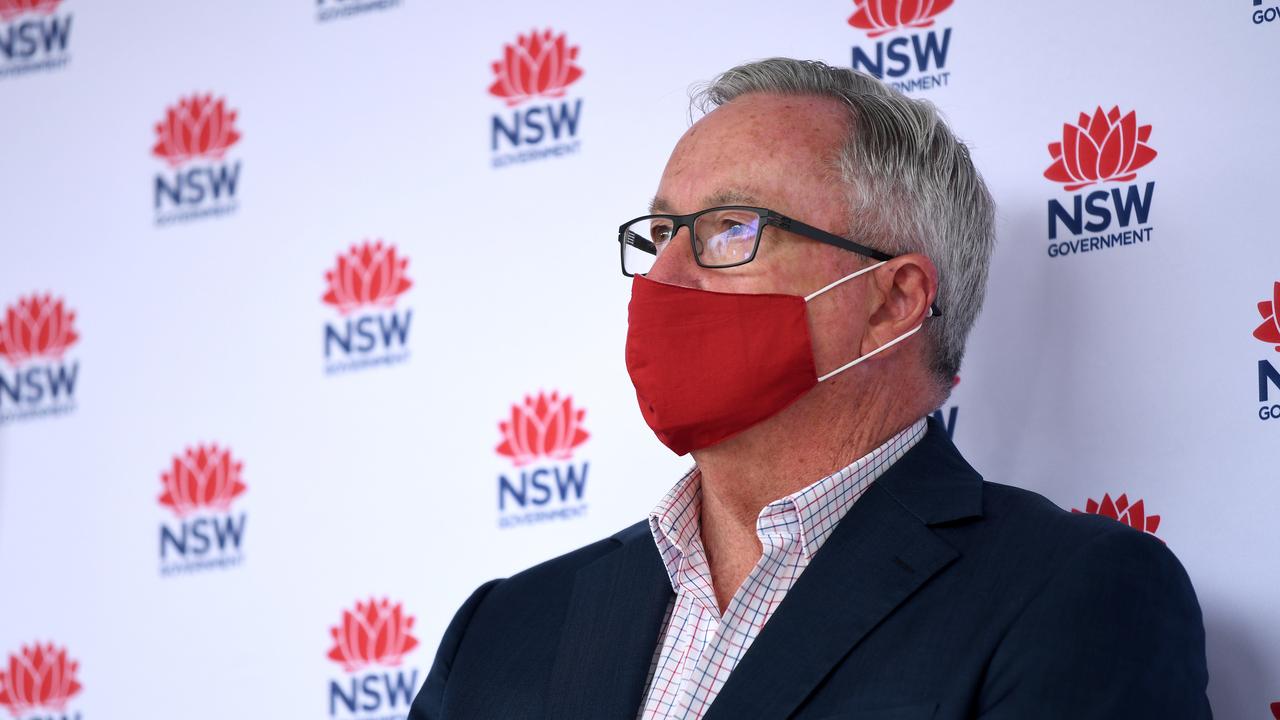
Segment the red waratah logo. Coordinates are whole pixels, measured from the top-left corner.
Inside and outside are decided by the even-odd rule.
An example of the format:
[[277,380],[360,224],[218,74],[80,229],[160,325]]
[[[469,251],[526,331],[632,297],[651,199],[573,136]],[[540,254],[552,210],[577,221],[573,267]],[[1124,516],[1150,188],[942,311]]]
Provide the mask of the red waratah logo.
[[1271,711],[1276,720],[1280,720],[1280,702],[1273,702],[1270,706]]
[[555,35],[551,29],[541,32],[531,31],[529,35],[518,35],[516,43],[505,45],[503,58],[493,63],[492,68],[496,78],[489,90],[491,94],[504,99],[509,107],[537,97],[559,98],[564,96],[566,88],[580,78],[584,72],[575,63],[580,48],[568,45],[565,34]]
[[[1126,494],[1121,494],[1113,501],[1108,494],[1104,494],[1101,504],[1093,499],[1088,499],[1084,513],[1101,515],[1117,520],[1134,528],[1154,536],[1160,522],[1160,515],[1146,515],[1144,501],[1140,499],[1131,505]],[[1073,508],[1072,513],[1081,513],[1082,511]]]
[[1134,110],[1121,117],[1118,105],[1106,113],[1100,105],[1092,115],[1080,113],[1077,125],[1064,124],[1061,142],[1050,143],[1048,149],[1055,162],[1043,173],[1047,179],[1064,184],[1068,192],[1099,182],[1126,182],[1137,177],[1136,171],[1149,163],[1157,156],[1157,152],[1147,144],[1152,129],[1150,125],[1138,126]]
[[1271,300],[1259,302],[1257,306],[1260,314],[1263,318],[1262,322],[1253,332],[1254,337],[1264,342],[1276,344],[1275,350],[1280,353],[1280,282],[1276,282],[1273,286],[1273,296]]
[[60,359],[66,350],[79,339],[74,329],[75,313],[67,310],[62,300],[47,294],[43,296],[33,295],[28,298],[21,298],[13,305],[9,306],[0,327],[0,352],[14,367],[32,358],[45,357]]
[[357,602],[354,610],[344,610],[340,626],[330,628],[335,644],[328,654],[329,658],[342,664],[347,673],[372,665],[392,667],[399,665],[403,656],[419,644],[411,633],[414,622],[413,616],[405,614],[400,603],[391,604],[386,598],[378,602],[371,598],[367,603]]
[[0,671],[0,705],[6,706],[14,717],[39,709],[62,711],[67,701],[82,689],[76,677],[78,663],[67,658],[67,651],[50,644],[42,645],[38,644],[28,647],[23,647],[20,653],[11,655],[7,667]]
[[242,137],[235,127],[236,111],[227,109],[224,98],[214,98],[211,94],[197,95],[179,99],[177,104],[168,108],[164,120],[155,126],[157,141],[151,152],[174,168],[191,160],[202,158],[221,160],[226,151]]
[[178,517],[184,517],[192,512],[206,508],[222,511],[229,510],[231,502],[247,489],[241,478],[243,463],[233,459],[229,450],[212,444],[188,448],[185,453],[174,457],[170,469],[161,475],[164,491],[159,498],[160,504],[171,508]]
[[556,392],[548,394],[539,391],[536,397],[526,396],[522,404],[513,404],[509,420],[498,423],[504,440],[496,449],[498,454],[511,458],[517,468],[544,457],[559,460],[569,460],[575,448],[587,440],[589,435],[581,426],[586,410],[573,408],[571,396],[566,395],[562,397]]
[[338,256],[336,268],[325,273],[329,288],[323,298],[323,302],[334,305],[343,315],[364,306],[391,307],[400,295],[413,285],[405,273],[409,259],[398,257],[394,245],[385,245],[380,241],[371,243],[367,241],[360,245],[353,245],[347,253]]
[[27,12],[45,15],[51,15],[57,8],[62,0],[0,0],[0,21],[7,22]]
[[848,19],[849,25],[866,31],[869,39],[900,29],[913,29],[926,28],[933,25],[935,17],[950,7],[955,0],[854,0],[858,10]]

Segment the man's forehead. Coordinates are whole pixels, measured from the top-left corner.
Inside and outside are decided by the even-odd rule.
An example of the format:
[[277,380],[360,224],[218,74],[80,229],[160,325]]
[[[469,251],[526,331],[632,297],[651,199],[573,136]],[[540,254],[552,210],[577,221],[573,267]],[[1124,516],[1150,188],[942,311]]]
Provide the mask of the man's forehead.
[[829,186],[837,173],[835,160],[848,132],[848,115],[842,104],[829,97],[749,93],[721,106],[700,119],[683,135],[668,161],[658,192],[651,204],[652,213],[688,213],[709,207],[738,204],[775,208],[779,204],[800,210]]
[[[743,205],[760,206],[762,202],[759,194],[743,187],[728,187],[713,190],[701,198],[699,207],[686,210],[692,212],[706,208],[727,205]],[[651,213],[675,214],[677,209],[673,203],[659,194],[651,200],[649,208]]]

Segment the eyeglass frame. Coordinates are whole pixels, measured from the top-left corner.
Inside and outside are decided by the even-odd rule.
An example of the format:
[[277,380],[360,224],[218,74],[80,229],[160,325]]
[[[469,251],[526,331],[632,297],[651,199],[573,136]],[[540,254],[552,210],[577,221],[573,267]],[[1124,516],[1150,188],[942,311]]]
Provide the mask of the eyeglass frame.
[[[628,228],[641,221],[662,218],[672,221],[672,240],[679,232],[681,227],[687,228],[693,257],[698,266],[709,269],[723,269],[744,265],[754,260],[758,252],[765,227],[771,225],[807,238],[882,262],[894,259],[894,256],[848,239],[820,229],[766,208],[738,205],[728,205],[708,208],[686,215],[662,214],[650,214],[637,217],[622,224],[619,228],[620,258],[621,269],[625,277],[635,277],[634,273],[627,273],[625,259],[625,247],[629,244],[645,252],[650,250],[636,243],[627,243],[625,236]],[[708,213],[723,210],[741,210],[755,212],[761,219],[750,255],[746,259],[726,265],[708,265],[703,263],[697,251],[694,224],[697,218]],[[930,307],[931,316],[937,317],[942,315],[935,302]],[[658,255],[656,246],[651,240],[644,240],[652,249],[653,255]]]

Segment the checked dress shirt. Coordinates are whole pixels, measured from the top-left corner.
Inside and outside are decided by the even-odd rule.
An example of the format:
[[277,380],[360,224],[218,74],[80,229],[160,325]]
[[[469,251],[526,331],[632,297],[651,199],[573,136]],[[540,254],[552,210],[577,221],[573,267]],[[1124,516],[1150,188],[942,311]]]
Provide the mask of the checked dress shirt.
[[701,718],[755,638],[843,516],[872,483],[924,436],[927,422],[921,419],[851,465],[763,508],[757,518],[757,531],[764,553],[730,601],[721,617],[712,587],[710,570],[700,536],[701,480],[697,467],[682,478],[649,515],[650,528],[675,592],[653,658],[639,720]]

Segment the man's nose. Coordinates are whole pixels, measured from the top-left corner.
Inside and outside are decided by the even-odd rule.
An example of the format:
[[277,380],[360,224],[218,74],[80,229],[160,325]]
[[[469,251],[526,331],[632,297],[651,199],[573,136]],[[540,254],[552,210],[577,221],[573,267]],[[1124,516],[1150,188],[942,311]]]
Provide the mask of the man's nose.
[[661,282],[688,287],[700,287],[700,269],[693,255],[689,227],[680,227],[676,232],[656,260],[647,277]]

